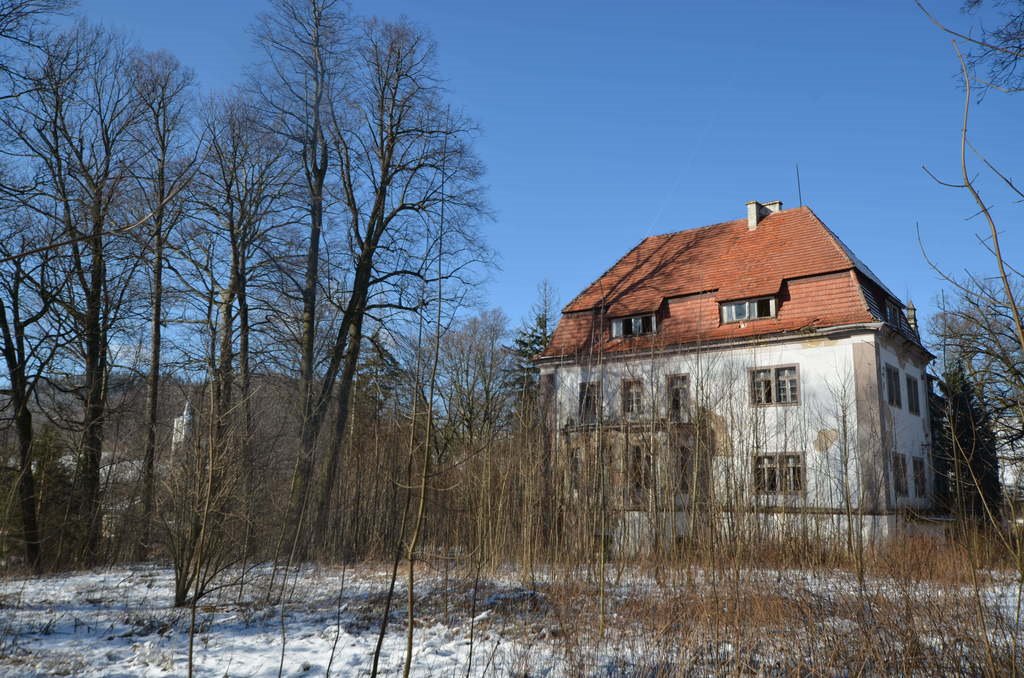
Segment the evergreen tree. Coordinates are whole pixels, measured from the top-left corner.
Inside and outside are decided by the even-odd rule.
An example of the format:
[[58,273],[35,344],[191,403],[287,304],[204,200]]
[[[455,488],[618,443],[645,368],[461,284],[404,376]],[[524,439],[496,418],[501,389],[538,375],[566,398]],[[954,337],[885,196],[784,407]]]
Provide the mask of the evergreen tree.
[[997,522],[1001,511],[1002,499],[996,437],[993,431],[992,417],[977,386],[972,383],[959,360],[948,368],[944,376],[943,390],[946,398],[942,437],[937,446],[943,461],[936,466],[948,468],[948,487],[950,506],[955,516],[965,519]]
[[538,288],[538,299],[531,307],[528,317],[516,332],[510,350],[513,355],[513,372],[510,379],[512,387],[526,402],[536,397],[537,375],[533,360],[546,349],[551,340],[556,322],[555,317],[555,292],[547,281],[543,281]]

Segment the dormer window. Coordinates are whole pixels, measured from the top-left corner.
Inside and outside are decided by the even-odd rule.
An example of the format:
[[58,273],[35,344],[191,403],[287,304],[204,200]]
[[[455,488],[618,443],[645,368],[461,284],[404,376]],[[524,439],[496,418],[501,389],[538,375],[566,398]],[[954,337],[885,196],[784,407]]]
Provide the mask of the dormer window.
[[764,297],[760,298],[725,303],[721,304],[721,317],[723,323],[737,322],[776,317],[776,297]]
[[645,315],[616,319],[612,320],[612,336],[615,338],[650,334],[656,332],[657,328],[656,318],[654,314],[645,314]]
[[885,312],[887,322],[897,327],[900,327],[900,315],[901,315],[899,306],[891,300],[886,299]]

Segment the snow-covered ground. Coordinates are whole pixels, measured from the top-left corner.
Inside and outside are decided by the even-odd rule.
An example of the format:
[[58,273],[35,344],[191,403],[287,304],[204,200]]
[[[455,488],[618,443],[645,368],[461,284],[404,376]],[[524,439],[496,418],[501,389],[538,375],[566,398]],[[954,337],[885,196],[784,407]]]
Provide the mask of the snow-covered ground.
[[[182,675],[186,672],[191,611],[172,607],[172,571],[164,567],[138,566],[38,578],[10,579],[0,584],[0,672],[5,675],[146,676]],[[260,571],[244,590],[239,603],[237,585],[219,591],[198,605],[193,650],[196,675],[229,676],[325,675],[354,676],[369,674],[387,585],[387,572],[305,569],[287,579],[291,602],[282,606],[261,601],[270,572]],[[543,651],[533,646],[528,637],[506,638],[491,620],[494,607],[500,605],[502,593],[479,599],[479,614],[472,618],[437,620],[436,579],[422,584],[429,605],[415,627],[413,675],[427,676],[503,675],[523,671],[543,675]],[[399,586],[394,603],[396,609],[380,655],[380,675],[400,675],[405,652],[404,591]]]
[[[645,676],[820,673],[998,673],[1024,645],[1017,586],[1010,576],[987,577],[979,596],[968,586],[893,578],[872,579],[863,587],[847,572],[761,569],[736,571],[609,569],[604,598],[586,571],[535,577],[453,575],[426,567],[418,574],[413,676]],[[0,582],[0,675],[141,676],[183,675],[187,670],[191,610],[172,607],[172,571],[166,567],[143,565],[35,578],[9,578]],[[196,611],[193,658],[196,676],[368,676],[389,583],[387,567],[364,565],[344,568],[305,567],[288,573],[284,605],[268,599],[268,591],[281,592],[281,575],[264,566],[248,572],[240,589],[236,578],[202,600]],[[405,589],[398,583],[380,658],[380,675],[400,675],[405,651]]]

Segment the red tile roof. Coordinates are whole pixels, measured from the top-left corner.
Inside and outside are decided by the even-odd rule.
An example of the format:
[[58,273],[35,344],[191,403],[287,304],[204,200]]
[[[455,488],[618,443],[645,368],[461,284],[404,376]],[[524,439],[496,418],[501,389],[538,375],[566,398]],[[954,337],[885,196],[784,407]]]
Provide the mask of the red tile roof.
[[[711,340],[737,338],[880,320],[870,310],[867,297],[872,294],[887,295],[882,286],[808,207],[769,213],[752,232],[744,219],[644,239],[566,306],[552,341],[542,357],[566,356],[585,351],[625,351]],[[778,307],[776,318],[724,324],[719,319],[719,302],[777,295]],[[658,333],[649,336],[611,339],[608,319],[660,311]]]

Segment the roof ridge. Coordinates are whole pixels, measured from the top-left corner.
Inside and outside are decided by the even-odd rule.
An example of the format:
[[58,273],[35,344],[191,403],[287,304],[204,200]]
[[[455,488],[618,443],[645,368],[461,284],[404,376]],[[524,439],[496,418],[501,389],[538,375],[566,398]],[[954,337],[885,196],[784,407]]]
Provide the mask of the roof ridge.
[[[746,217],[740,217],[740,218],[723,221],[696,227],[687,228],[660,234],[654,234],[648,238],[655,238],[670,237],[684,233],[693,232],[747,221]],[[800,206],[774,212],[763,217],[762,220],[770,218],[775,215],[802,210],[813,212],[808,206],[802,205]]]

